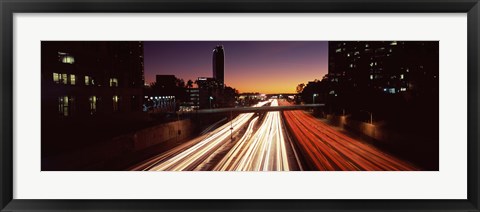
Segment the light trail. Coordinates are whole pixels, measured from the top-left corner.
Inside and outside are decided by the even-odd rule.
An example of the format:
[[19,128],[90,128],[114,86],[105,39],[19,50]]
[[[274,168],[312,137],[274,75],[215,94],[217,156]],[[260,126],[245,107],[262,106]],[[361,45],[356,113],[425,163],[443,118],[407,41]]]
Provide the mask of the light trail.
[[385,170],[389,171],[400,170],[419,170],[410,164],[392,156],[372,146],[352,138],[334,129],[325,123],[308,114],[303,111],[283,111],[286,121],[298,143],[300,148],[309,159],[313,167],[318,170],[323,170],[336,171],[340,170],[347,171],[361,170],[376,171]]
[[[216,150],[226,143],[230,141],[231,130],[229,129],[233,126],[234,133],[239,131],[242,127],[246,125],[251,118],[253,117],[254,113],[245,113],[239,115],[230,122],[223,125],[205,136],[201,136],[193,139],[194,144],[189,147],[179,148],[175,148],[147,162],[153,165],[147,166],[142,165],[138,167],[147,167],[142,170],[161,171],[175,171],[192,170],[199,165]],[[261,102],[253,107],[259,107],[264,105],[269,102]]]
[[[222,171],[232,170],[237,171],[286,171],[290,170],[287,153],[285,135],[280,112],[268,112],[265,117],[261,125],[256,132],[252,136],[253,130],[252,131],[253,126],[257,120],[255,119],[250,122],[249,127],[244,135],[229,152],[217,165],[213,170]],[[278,106],[277,100],[273,100],[270,106]]]

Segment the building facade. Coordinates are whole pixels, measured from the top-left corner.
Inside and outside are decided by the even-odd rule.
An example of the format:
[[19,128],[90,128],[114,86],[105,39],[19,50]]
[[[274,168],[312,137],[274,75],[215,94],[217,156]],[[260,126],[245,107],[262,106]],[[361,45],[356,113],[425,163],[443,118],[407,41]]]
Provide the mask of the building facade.
[[[435,41],[335,41],[329,43],[329,72],[321,81],[305,87],[302,98],[313,98],[313,94],[317,96],[317,100],[322,100],[328,103],[327,109],[333,113],[355,112],[363,114],[375,114],[378,119],[387,120],[396,120],[395,122],[400,123],[415,112],[417,115],[430,114],[434,117],[434,113],[438,110],[439,92],[439,42]],[[317,87],[311,91],[306,88]]]
[[74,118],[106,116],[112,115],[119,116],[130,113],[141,112],[142,107],[144,79],[143,42],[127,42],[63,41],[42,41],[41,46],[41,80],[42,116],[68,118]]
[[[360,90],[371,89],[391,94],[394,94],[408,91],[417,92],[424,92],[433,89],[437,85],[438,92],[438,42],[434,41],[336,41],[334,42],[329,42],[329,69],[327,78],[333,83],[341,84],[340,89],[355,90]],[[429,87],[423,87],[424,84]]]
[[183,111],[189,111],[196,110],[200,108],[200,89],[198,88],[186,88],[187,99],[181,107],[180,105],[180,110]]
[[217,101],[220,97],[220,91],[221,85],[215,78],[205,77],[198,77],[196,83],[198,87],[199,93],[198,91],[199,97],[198,101],[199,105],[199,109],[208,109],[217,107]]

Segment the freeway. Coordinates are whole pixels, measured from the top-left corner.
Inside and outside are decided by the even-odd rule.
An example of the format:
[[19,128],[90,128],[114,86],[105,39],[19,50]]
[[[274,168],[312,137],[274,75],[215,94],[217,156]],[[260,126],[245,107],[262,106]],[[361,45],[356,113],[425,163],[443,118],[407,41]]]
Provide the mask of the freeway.
[[[287,147],[290,147],[287,143],[286,135],[282,121],[280,112],[276,111],[274,112],[268,112],[265,116],[260,126],[257,131],[253,134],[253,126],[257,120],[256,118],[251,121],[245,134],[217,165],[213,170],[222,171],[289,171],[291,168],[287,153]],[[272,100],[271,107],[279,106],[277,100]]]
[[[225,124],[211,132],[205,135],[200,136],[185,144],[166,152],[135,167],[131,170],[166,171],[164,170],[174,171],[193,170],[204,162],[204,160],[218,149],[229,142],[230,140],[231,133],[236,133],[247,124],[250,119],[254,116],[254,113],[244,113],[239,115],[230,122]],[[254,106],[255,107],[260,107],[268,103],[268,101],[264,101]],[[234,130],[231,132],[231,126]]]
[[292,132],[292,136],[296,138],[298,146],[311,165],[315,170],[338,171],[353,171],[357,170],[372,171],[396,171],[419,170],[416,167],[363,142],[352,138],[338,131],[327,124],[317,119],[304,111],[284,111],[284,116],[287,124]]
[[[419,170],[418,168],[360,140],[355,139],[339,131],[302,110],[290,110],[281,112],[273,110],[257,117],[254,113],[242,113],[229,122],[206,134],[200,136],[140,164],[132,169],[134,170],[168,171],[199,170],[230,171],[281,171],[304,170],[303,165],[308,164],[307,170],[332,171],[353,171],[357,170],[370,171]],[[254,107],[263,106],[270,102],[269,108],[278,107],[279,100],[275,99],[260,103]],[[240,134],[239,140],[231,140],[231,134]],[[279,102],[284,105],[289,103],[285,101]]]

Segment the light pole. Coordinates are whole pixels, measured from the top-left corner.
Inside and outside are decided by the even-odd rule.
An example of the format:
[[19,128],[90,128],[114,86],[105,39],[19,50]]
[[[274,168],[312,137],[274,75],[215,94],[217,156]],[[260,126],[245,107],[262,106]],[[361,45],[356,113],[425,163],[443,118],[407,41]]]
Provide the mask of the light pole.
[[213,98],[211,95],[209,98],[209,101],[210,109],[212,109],[211,100],[212,102]]
[[317,97],[319,95],[315,93],[314,95],[313,93],[313,104],[315,104],[315,97]]
[[370,117],[370,124],[374,125],[373,124],[373,113],[369,111],[361,110],[359,110],[367,113],[369,113]]

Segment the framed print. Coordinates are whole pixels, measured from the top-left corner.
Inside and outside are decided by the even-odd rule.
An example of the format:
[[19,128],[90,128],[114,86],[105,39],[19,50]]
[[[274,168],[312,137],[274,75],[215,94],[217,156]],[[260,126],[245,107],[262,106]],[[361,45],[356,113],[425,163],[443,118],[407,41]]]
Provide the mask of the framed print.
[[28,1],[2,1],[1,118],[1,211],[104,210],[215,211],[396,210],[416,211],[430,210],[479,211],[478,142],[478,1],[350,1],[213,1],[92,1],[88,2]]

